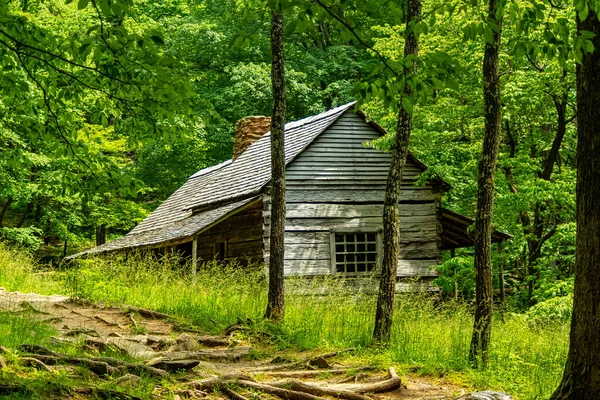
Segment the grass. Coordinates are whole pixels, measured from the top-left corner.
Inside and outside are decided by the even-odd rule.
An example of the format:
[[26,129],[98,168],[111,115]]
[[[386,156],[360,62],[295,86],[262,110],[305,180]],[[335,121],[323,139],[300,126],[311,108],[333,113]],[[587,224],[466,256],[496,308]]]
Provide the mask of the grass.
[[[423,294],[403,295],[399,297],[393,323],[392,342],[385,348],[371,345],[375,302],[374,296],[363,293],[350,294],[344,281],[330,279],[286,280],[288,291],[286,295],[286,318],[280,326],[271,326],[262,321],[266,299],[267,285],[260,268],[221,267],[215,264],[206,265],[193,280],[187,268],[179,266],[178,260],[161,261],[137,256],[84,260],[75,267],[61,271],[41,271],[30,258],[0,245],[0,285],[9,290],[32,291],[48,294],[59,293],[107,303],[121,304],[125,303],[166,312],[209,331],[219,332],[238,318],[251,318],[262,329],[267,329],[274,335],[276,347],[298,350],[357,347],[361,350],[354,356],[370,363],[384,365],[393,363],[422,375],[441,377],[449,381],[469,385],[476,389],[493,389],[507,392],[519,399],[547,399],[560,380],[568,346],[568,324],[540,327],[529,324],[524,315],[508,314],[505,322],[495,320],[488,369],[473,370],[468,361],[468,351],[473,319],[467,305],[459,303],[441,303]],[[325,287],[328,295],[322,295]]]

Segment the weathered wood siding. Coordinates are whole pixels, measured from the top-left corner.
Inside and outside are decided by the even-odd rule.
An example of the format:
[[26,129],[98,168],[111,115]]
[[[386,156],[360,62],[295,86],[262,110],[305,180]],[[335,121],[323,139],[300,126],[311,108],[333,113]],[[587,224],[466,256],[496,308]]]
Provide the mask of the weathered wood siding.
[[[365,147],[363,143],[380,137],[379,133],[359,116],[351,112],[346,112],[293,161],[286,168],[287,198],[287,211],[285,245],[285,275],[319,275],[331,273],[330,229],[357,229],[378,231],[382,229],[382,214],[386,180],[391,154]],[[436,275],[429,267],[438,263],[440,254],[439,225],[436,212],[440,197],[430,186],[420,187],[413,186],[421,171],[418,165],[409,161],[404,172],[403,189],[400,208],[402,245],[398,273],[398,277],[419,276],[426,277]]]
[[213,226],[198,236],[198,262],[209,261],[214,259],[215,255],[215,245],[221,242],[227,242],[227,253],[225,259],[227,261],[235,258],[242,263],[248,260],[248,259],[262,261],[263,250],[262,201],[258,201],[252,204]]

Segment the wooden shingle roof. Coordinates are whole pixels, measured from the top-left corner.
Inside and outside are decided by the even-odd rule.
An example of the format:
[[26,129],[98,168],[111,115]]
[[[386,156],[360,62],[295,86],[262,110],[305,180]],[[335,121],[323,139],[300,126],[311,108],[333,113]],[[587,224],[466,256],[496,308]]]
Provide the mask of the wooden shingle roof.
[[[194,174],[150,215],[125,236],[100,246],[69,257],[73,258],[87,254],[110,252],[125,249],[155,246],[160,243],[170,242],[193,236],[207,227],[224,215],[240,208],[261,192],[263,188],[271,179],[270,133],[267,133],[250,146],[234,161],[230,160],[202,170]],[[313,140],[346,111],[353,108],[355,101],[320,114],[285,124],[285,159],[286,165],[304,150]]]

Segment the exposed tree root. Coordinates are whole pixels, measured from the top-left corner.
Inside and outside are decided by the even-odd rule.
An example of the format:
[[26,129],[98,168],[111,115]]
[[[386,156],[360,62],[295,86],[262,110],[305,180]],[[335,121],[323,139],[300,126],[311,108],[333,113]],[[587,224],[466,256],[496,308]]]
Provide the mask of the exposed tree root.
[[131,373],[137,375],[145,373],[151,375],[161,377],[169,376],[168,372],[157,368],[141,364],[134,364],[106,357],[94,359],[95,358],[87,358],[71,357],[62,355],[58,356],[53,356],[37,354],[30,354],[28,358],[34,358],[47,365],[67,364],[74,365],[86,368],[95,373],[102,376],[115,375],[121,375],[125,373]]
[[210,347],[230,346],[232,344],[237,345],[242,342],[236,340],[232,340],[228,338],[224,338],[215,336],[197,336],[193,338],[200,344]]
[[163,319],[176,320],[175,318],[167,314],[152,310],[131,306],[126,306],[127,313],[128,312],[136,312],[142,316],[144,317],[156,319]]
[[36,358],[30,357],[21,357],[18,362],[25,366],[28,366],[33,367],[37,369],[46,371],[47,372],[52,373],[52,370],[44,363]]
[[88,395],[92,395],[96,397],[101,399],[114,400],[143,400],[139,397],[122,392],[110,389],[99,388],[95,387],[91,388],[78,387],[70,389],[79,394]]
[[242,373],[232,373],[217,377],[217,376],[200,380],[192,381],[187,384],[195,389],[208,392],[212,391],[217,387],[221,386],[227,383],[234,383],[240,380],[252,381],[252,378]]
[[389,370],[389,378],[386,380],[374,383],[366,384],[360,384],[350,385],[346,384],[342,385],[329,385],[328,388],[336,390],[343,389],[353,391],[359,393],[376,393],[389,391],[400,387],[401,383],[401,379],[397,374],[395,368],[391,367]]
[[220,390],[231,400],[249,400],[248,398],[231,389],[227,387],[224,387]]
[[369,397],[351,390],[337,389],[332,389],[302,382],[292,379],[275,382],[269,382],[269,386],[288,388],[300,392],[308,393],[315,396],[330,396],[335,398],[351,400],[373,400]]
[[226,328],[223,335],[228,336],[237,331],[248,331],[252,330],[250,328],[239,325],[235,324],[237,325],[231,325]]
[[292,390],[277,387],[266,384],[243,380],[237,381],[237,385],[245,388],[258,390],[271,395],[277,396],[285,400],[324,400],[322,397],[316,396],[308,393]]
[[[343,374],[353,371],[363,371],[371,368],[368,366],[360,366],[362,367],[350,368],[335,369],[321,370],[304,370],[282,371],[267,371],[263,374],[273,377],[290,378],[303,378],[319,376],[326,374],[334,375]],[[354,376],[348,378],[353,380]]]

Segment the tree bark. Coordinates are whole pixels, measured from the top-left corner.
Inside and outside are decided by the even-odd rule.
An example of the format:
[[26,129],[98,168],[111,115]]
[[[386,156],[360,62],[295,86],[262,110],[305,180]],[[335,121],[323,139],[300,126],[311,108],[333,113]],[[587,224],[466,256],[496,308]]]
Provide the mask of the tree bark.
[[284,45],[283,12],[281,8],[272,10],[271,37],[272,67],[271,73],[273,98],[273,109],[271,121],[271,153],[272,175],[271,181],[272,187],[271,212],[270,250],[269,265],[269,283],[268,300],[265,317],[275,321],[283,318],[285,309],[284,300],[284,273],[283,269],[284,255],[285,203],[285,169],[284,132],[286,113],[286,95],[284,61]]
[[96,227],[96,246],[99,246],[106,243],[106,235],[107,231],[105,223]]
[[600,21],[591,6],[588,15],[584,21],[577,19],[578,31],[590,31],[596,35],[592,40],[595,49],[593,53],[584,54],[582,63],[577,66],[577,114],[578,128],[576,196],[577,228],[574,302],[570,338],[570,347],[561,383],[552,396],[551,400],[590,400],[600,398],[600,342],[597,337],[600,330],[600,255],[600,171],[600,109],[598,105],[600,101]]
[[[402,179],[407,156],[410,136],[412,132],[412,115],[405,110],[400,99],[398,107],[399,111],[395,141],[392,147],[392,158],[387,180],[383,214],[383,258],[373,337],[377,341],[386,342],[390,341],[397,274],[400,240],[400,220],[398,211]],[[418,52],[418,39],[412,29],[420,16],[422,5],[421,0],[408,0],[407,9],[407,18],[404,51],[404,57],[417,56]],[[405,84],[403,95],[412,96],[412,89],[408,83],[410,76],[416,72],[416,64],[414,60],[412,67],[405,67],[403,72]]]
[[499,66],[499,53],[501,38],[501,19],[496,19],[497,0],[489,0],[488,20],[496,22],[499,28],[498,32],[494,31],[492,43],[486,41],[483,64],[485,119],[485,128],[483,142],[482,155],[478,168],[477,211],[474,225],[475,259],[474,265],[475,269],[476,298],[474,324],[469,357],[475,364],[484,366],[487,361],[488,346],[490,341],[493,310],[493,298],[491,252],[492,217],[495,186],[494,182],[501,130],[501,115],[500,86],[498,70]]

